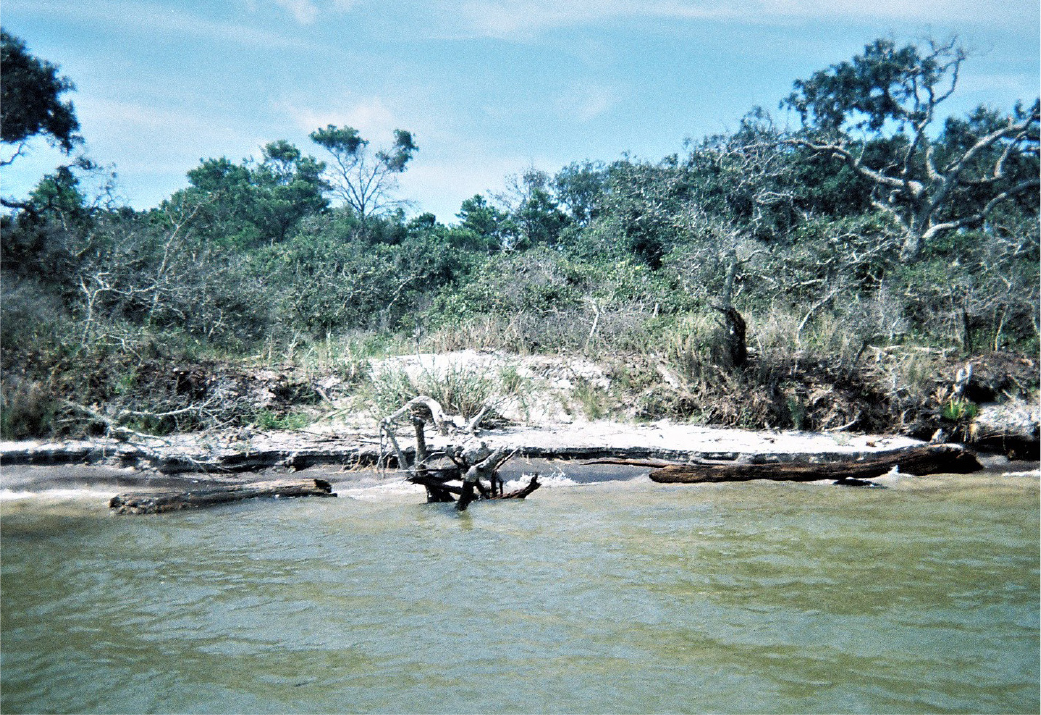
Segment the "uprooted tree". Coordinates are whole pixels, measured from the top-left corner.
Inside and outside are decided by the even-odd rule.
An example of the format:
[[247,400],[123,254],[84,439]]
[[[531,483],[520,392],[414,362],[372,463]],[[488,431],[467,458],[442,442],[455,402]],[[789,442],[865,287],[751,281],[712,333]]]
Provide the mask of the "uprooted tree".
[[[471,438],[488,408],[482,409],[475,418],[468,422],[450,419],[437,401],[427,396],[421,395],[412,399],[401,408],[380,421],[381,441],[385,437],[393,449],[398,468],[407,472],[409,481],[426,487],[428,503],[455,502],[457,510],[464,511],[472,501],[484,499],[522,499],[539,488],[538,475],[533,476],[527,485],[517,490],[505,494],[498,470],[514,455],[512,451],[503,448],[491,449],[483,442]],[[428,422],[444,435],[451,429],[471,436],[460,445],[450,444],[438,451],[430,451],[427,446],[425,429]],[[394,432],[395,424],[407,415],[415,430],[415,449],[411,461],[400,446]]]
[[1006,115],[981,106],[965,119],[948,118],[938,139],[929,138],[941,104],[954,94],[967,51],[953,39],[943,43],[928,39],[923,49],[911,43],[899,49],[892,40],[880,39],[866,46],[863,54],[795,82],[793,92],[780,105],[796,110],[802,117],[805,132],[787,142],[810,150],[813,156],[827,155],[846,164],[872,187],[872,204],[892,217],[905,233],[900,254],[904,260],[916,260],[922,248],[941,233],[982,224],[1002,203],[1024,197],[1036,203],[1038,186],[1039,103],[1036,99],[1029,110],[1020,105]]

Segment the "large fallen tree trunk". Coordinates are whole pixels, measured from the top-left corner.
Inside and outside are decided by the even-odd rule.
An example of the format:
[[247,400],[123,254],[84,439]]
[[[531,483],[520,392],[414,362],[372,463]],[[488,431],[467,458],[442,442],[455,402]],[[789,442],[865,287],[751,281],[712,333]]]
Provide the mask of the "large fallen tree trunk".
[[846,480],[861,480],[881,476],[896,468],[902,473],[918,476],[939,473],[971,473],[983,468],[972,452],[953,445],[925,445],[923,446],[868,455],[859,455],[856,459],[818,462],[796,458],[789,461],[705,461],[682,464],[672,464],[655,469],[648,474],[653,481],[665,483],[684,483],[746,481],[760,479],[787,481]]
[[186,491],[119,494],[111,499],[109,506],[120,514],[151,514],[221,505],[232,502],[262,497],[335,497],[330,483],[320,479],[298,479],[261,482],[252,484],[212,485]]

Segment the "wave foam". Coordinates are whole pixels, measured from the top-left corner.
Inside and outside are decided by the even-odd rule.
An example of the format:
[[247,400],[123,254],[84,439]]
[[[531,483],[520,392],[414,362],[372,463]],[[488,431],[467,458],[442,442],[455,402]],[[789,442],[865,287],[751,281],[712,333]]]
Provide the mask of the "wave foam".
[[334,486],[334,490],[338,496],[363,501],[383,501],[405,496],[413,496],[419,494],[426,494],[423,486],[413,484],[403,480],[394,480],[386,482],[368,481],[347,484],[341,483]]
[[[539,482],[543,488],[557,488],[564,487],[579,486],[581,483],[574,480],[561,474],[552,474],[547,476],[539,475]],[[512,480],[505,483],[503,488],[505,492],[512,491],[526,487],[529,484],[532,474],[524,474],[521,478]]]
[[51,501],[84,500],[109,500],[119,492],[117,491],[92,488],[67,488],[69,489],[25,490],[0,489],[0,501],[46,500]]

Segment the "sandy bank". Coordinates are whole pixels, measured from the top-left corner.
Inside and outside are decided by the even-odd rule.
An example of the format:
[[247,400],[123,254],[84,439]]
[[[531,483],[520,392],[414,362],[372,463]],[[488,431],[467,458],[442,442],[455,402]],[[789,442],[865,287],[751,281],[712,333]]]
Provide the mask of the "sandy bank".
[[[182,435],[133,443],[105,438],[57,442],[0,442],[0,481],[9,489],[14,467],[37,467],[49,465],[91,465],[116,472],[108,475],[130,484],[141,479],[140,473],[172,476],[208,473],[208,479],[249,479],[248,473],[272,469],[295,470],[317,467],[342,470],[373,465],[390,447],[381,444],[375,431],[327,428],[323,431],[309,430],[266,432],[237,431]],[[662,421],[654,424],[630,424],[615,422],[593,422],[551,425],[546,427],[513,427],[479,432],[476,436],[427,434],[431,449],[471,439],[483,440],[492,448],[503,447],[515,451],[515,460],[548,459],[583,460],[610,457],[680,461],[700,459],[733,459],[745,456],[806,455],[823,459],[838,458],[904,448],[922,443],[906,437],[784,431],[755,431],[709,428]],[[411,450],[411,429],[402,429],[398,437],[406,452]]]
[[[303,468],[320,464],[350,466],[374,463],[382,451],[376,431],[326,429],[265,432],[242,430],[219,433],[191,434],[131,442],[102,438],[92,440],[0,442],[0,465],[88,464],[148,468],[169,473],[206,470],[243,471],[277,466]],[[848,455],[912,446],[921,442],[905,437],[718,429],[662,422],[651,424],[628,424],[613,422],[558,424],[542,427],[516,427],[481,431],[475,436],[429,434],[428,440],[432,449],[474,438],[484,441],[490,446],[512,449],[521,457],[589,459],[604,457],[657,458],[682,461],[719,455],[778,454]],[[403,445],[411,443],[410,430],[401,430],[399,437]]]

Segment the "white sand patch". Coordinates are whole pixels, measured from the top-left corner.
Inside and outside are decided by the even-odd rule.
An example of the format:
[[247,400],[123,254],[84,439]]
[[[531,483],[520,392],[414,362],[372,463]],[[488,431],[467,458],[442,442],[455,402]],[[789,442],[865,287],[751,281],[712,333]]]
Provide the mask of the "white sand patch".
[[[897,449],[922,443],[907,437],[785,431],[760,431],[704,427],[664,420],[651,423],[588,420],[574,391],[579,386],[608,392],[613,386],[606,369],[583,357],[521,356],[490,350],[466,350],[447,353],[421,353],[371,361],[372,372],[403,370],[414,382],[454,373],[469,373],[494,385],[494,409],[514,425],[506,428],[480,432],[477,437],[493,448],[504,447],[523,453],[535,450],[635,450],[683,452],[818,454],[823,453],[845,454]],[[305,432],[347,442],[360,440],[376,444],[378,415],[356,412],[309,426]],[[283,435],[276,433],[251,437],[249,449],[269,449],[284,439]],[[445,437],[428,431],[427,440],[433,450],[466,438],[457,434]],[[412,427],[402,424],[399,436],[403,444],[412,444]]]
[[611,381],[602,367],[583,357],[521,356],[491,350],[465,350],[449,353],[422,353],[371,361],[370,368],[374,375],[396,370],[403,370],[412,381],[443,378],[451,373],[467,373],[491,383],[496,393],[492,403],[495,410],[506,419],[524,424],[568,424],[582,421],[581,408],[574,403],[573,391],[581,384],[605,392],[611,388]]
[[596,448],[669,450],[688,452],[738,452],[743,454],[772,453],[853,453],[889,450],[921,444],[919,440],[898,436],[880,436],[784,431],[757,431],[715,428],[673,423],[664,420],[650,424],[634,424],[604,421],[550,425],[543,427],[515,427],[481,433],[478,437],[493,448],[501,446],[524,451],[526,447],[553,450]]

